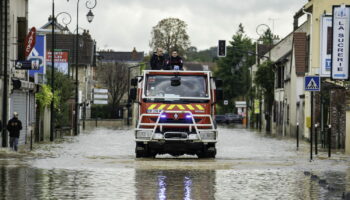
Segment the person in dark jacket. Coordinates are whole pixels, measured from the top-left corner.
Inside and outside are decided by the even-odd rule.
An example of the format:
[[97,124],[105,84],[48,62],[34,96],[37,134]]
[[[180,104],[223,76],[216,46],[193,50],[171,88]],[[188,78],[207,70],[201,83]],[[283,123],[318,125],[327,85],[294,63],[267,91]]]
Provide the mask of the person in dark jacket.
[[15,151],[19,150],[18,149],[18,142],[20,134],[20,130],[22,130],[22,123],[18,118],[18,113],[16,112],[13,113],[13,118],[8,121],[7,130],[9,131],[10,135],[10,148],[11,148]]
[[167,61],[167,63],[166,63],[169,70],[183,70],[183,61],[181,57],[179,56],[177,51],[175,50],[173,51],[172,52],[170,57]]
[[165,58],[163,54],[163,49],[161,48],[157,48],[157,50],[153,55],[151,58],[150,63],[152,71],[153,70],[159,70],[164,69],[165,63]]

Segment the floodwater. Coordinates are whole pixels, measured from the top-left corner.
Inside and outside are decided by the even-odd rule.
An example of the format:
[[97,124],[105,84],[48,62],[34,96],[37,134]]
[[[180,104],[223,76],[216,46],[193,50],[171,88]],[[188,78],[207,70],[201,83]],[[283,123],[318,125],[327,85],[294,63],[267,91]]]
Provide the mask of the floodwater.
[[296,151],[294,139],[269,137],[243,128],[220,127],[217,148],[218,153],[216,159],[198,159],[194,156],[173,157],[169,155],[158,156],[154,159],[135,159],[134,152],[133,130],[112,130],[100,129],[84,133],[76,137],[68,137],[61,143],[39,145],[32,153],[0,153],[0,199],[124,199],[128,200],[133,199],[147,200],[152,199],[182,199],[186,200],[195,199],[206,200],[217,199],[221,200],[234,199],[345,199],[350,190],[350,158],[340,153],[334,154],[330,160],[325,152],[321,151],[314,161],[309,161],[309,147],[307,143],[301,142],[300,150]]

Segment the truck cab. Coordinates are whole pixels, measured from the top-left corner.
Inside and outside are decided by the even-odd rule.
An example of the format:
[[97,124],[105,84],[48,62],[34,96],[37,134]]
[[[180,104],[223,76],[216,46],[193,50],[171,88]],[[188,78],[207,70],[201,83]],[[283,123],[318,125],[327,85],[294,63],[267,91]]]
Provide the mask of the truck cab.
[[158,154],[169,154],[175,156],[179,156],[185,154],[196,155],[200,158],[215,158],[216,152],[216,144],[218,137],[218,132],[213,118],[216,110],[215,106],[217,102],[222,99],[222,90],[215,88],[222,82],[212,77],[211,71],[180,71],[144,70],[142,75],[133,80],[132,84],[135,88],[131,89],[130,93],[130,97],[138,106],[138,113],[135,131],[136,152],[136,157],[154,157]]

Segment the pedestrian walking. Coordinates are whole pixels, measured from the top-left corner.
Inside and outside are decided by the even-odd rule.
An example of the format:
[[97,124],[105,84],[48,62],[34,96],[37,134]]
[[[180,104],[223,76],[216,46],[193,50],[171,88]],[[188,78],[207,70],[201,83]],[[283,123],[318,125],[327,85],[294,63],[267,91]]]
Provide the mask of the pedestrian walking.
[[18,118],[18,113],[16,112],[13,113],[13,118],[8,121],[7,130],[9,131],[10,135],[10,148],[11,148],[15,151],[19,150],[18,149],[18,142],[20,134],[20,130],[22,130],[22,123]]
[[168,58],[166,65],[167,63],[167,68],[171,70],[183,70],[183,61],[181,57],[179,56],[177,51],[175,49],[174,52],[173,50],[169,59]]
[[163,54],[163,49],[161,48],[157,48],[157,51],[153,54],[151,59],[150,61],[151,69],[154,70],[159,70],[164,69],[165,63],[165,58]]

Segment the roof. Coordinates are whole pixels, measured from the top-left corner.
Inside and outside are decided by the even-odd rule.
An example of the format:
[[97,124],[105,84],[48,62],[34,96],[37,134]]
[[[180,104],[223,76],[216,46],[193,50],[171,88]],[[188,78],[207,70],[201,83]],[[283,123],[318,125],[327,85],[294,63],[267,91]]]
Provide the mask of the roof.
[[[58,29],[62,31],[69,31],[68,27],[66,27],[62,25],[56,21],[54,22],[55,26],[55,29]],[[52,20],[50,16],[49,19],[47,23],[40,28],[41,29],[48,29],[52,24]]]
[[144,58],[144,52],[138,52],[134,51],[128,52],[122,52],[104,51],[97,52],[101,58],[101,61],[108,62],[142,62]]

